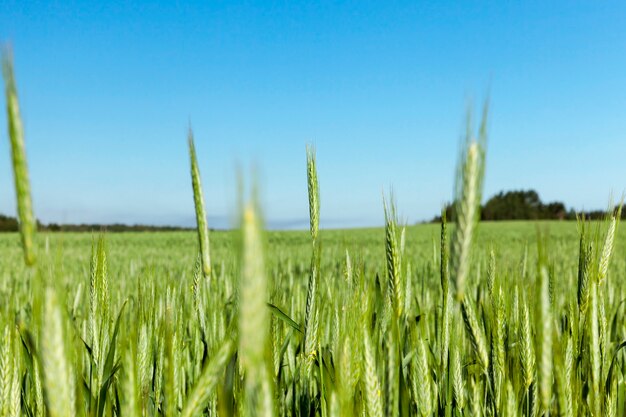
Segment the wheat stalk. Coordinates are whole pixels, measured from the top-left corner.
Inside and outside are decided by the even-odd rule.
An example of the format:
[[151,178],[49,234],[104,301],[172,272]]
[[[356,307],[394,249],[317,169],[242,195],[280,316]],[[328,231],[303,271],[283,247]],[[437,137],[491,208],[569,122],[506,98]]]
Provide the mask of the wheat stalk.
[[476,227],[480,218],[480,207],[482,196],[482,189],[484,173],[485,153],[487,113],[488,106],[485,104],[478,140],[473,139],[469,116],[465,147],[461,154],[459,165],[459,174],[457,178],[455,202],[457,224],[452,242],[451,263],[457,301],[463,301],[465,290],[465,281],[469,272],[471,249]]
[[374,349],[369,331],[366,327],[362,331],[363,342],[364,368],[364,376],[363,374],[365,404],[367,411],[367,415],[370,417],[383,417],[382,393],[380,384],[377,373],[374,353]]
[[36,260],[34,237],[37,226],[33,211],[29,178],[23,130],[13,69],[13,63],[10,51],[6,48],[2,54],[2,63],[5,88],[9,134],[15,186],[20,233],[26,266],[34,265]]
[[584,314],[587,310],[589,297],[590,277],[590,273],[592,250],[591,243],[587,241],[587,237],[585,231],[585,222],[583,218],[579,223],[580,234],[579,243],[578,281],[577,294],[580,314]]
[[194,417],[204,415],[204,410],[211,395],[216,386],[222,378],[221,375],[223,374],[225,365],[229,360],[235,348],[235,343],[228,338],[222,346],[206,365],[203,370],[201,375],[190,394],[180,415],[182,417]]
[[202,269],[204,276],[210,278],[211,274],[210,248],[209,245],[209,234],[204,199],[203,195],[200,175],[194,142],[193,133],[189,128],[188,137],[188,143],[191,166],[191,175],[197,224],[198,240],[202,263]]
[[0,415],[5,416],[10,414],[11,395],[12,397],[11,386],[12,382],[14,361],[12,359],[13,355],[12,348],[12,337],[10,327],[7,325],[4,329],[2,341],[2,345],[0,347]]
[[261,231],[261,225],[255,205],[251,202],[244,210],[242,226],[243,242],[240,288],[239,337],[239,358],[245,374],[245,380],[246,394],[252,415],[264,415],[273,409],[273,394],[270,386],[267,357],[269,345],[270,318],[266,304],[268,299],[267,280]]
[[313,147],[307,146],[306,152],[307,156],[307,176],[310,222],[310,231],[312,238],[313,249],[306,301],[304,343],[304,353],[306,357],[305,363],[306,375],[310,377],[311,367],[316,354],[316,350],[318,346],[318,317],[319,315],[317,303],[319,274],[321,257],[321,246],[318,242],[319,220],[319,213],[320,209],[319,200],[319,188],[317,176],[315,153]]
[[[462,412],[465,406],[465,385],[463,377],[463,372],[460,353],[460,346],[454,346],[451,350],[450,362],[452,367],[452,381],[454,400],[458,409]],[[457,340],[461,340],[458,337]]]
[[520,361],[522,372],[522,380],[524,384],[523,386],[525,390],[528,390],[534,380],[535,368],[535,356],[533,348],[533,343],[531,331],[531,324],[528,306],[524,300],[521,305],[522,310],[521,317],[520,346]]
[[601,394],[600,390],[601,382],[601,359],[599,333],[598,308],[597,291],[597,285],[592,282],[590,292],[590,313],[588,321],[589,331],[589,349],[591,373],[591,386],[593,389],[591,400],[591,410],[593,415],[600,416],[601,402]]
[[319,215],[320,209],[319,192],[319,188],[316,164],[315,149],[311,146],[307,146],[306,150],[307,162],[307,180],[309,204],[310,226],[310,231],[314,244],[316,242],[319,230]]
[[45,291],[43,324],[41,337],[45,395],[48,415],[52,417],[72,417],[76,415],[74,404],[74,381],[64,335],[65,334],[61,309],[56,291],[48,286]]
[[618,223],[621,216],[622,206],[621,202],[615,213],[611,216],[603,247],[598,269],[598,281],[601,286],[606,277],[608,270],[610,260],[614,245],[615,236]]
[[543,411],[549,412],[552,389],[552,383],[553,349],[552,342],[553,338],[552,331],[552,318],[550,309],[549,286],[549,274],[546,267],[542,266],[539,272],[537,314],[537,325],[538,335],[537,339],[538,372],[539,390],[541,407]]
[[417,381],[416,387],[418,392],[413,393],[416,397],[418,409],[422,417],[429,416],[432,412],[432,406],[431,402],[432,394],[431,389],[432,381],[430,375],[430,371],[427,354],[427,349],[423,339],[419,338],[417,345],[417,353],[413,361],[414,370],[413,374]]
[[385,246],[387,263],[388,285],[390,298],[395,315],[398,319],[402,314],[402,310],[404,306],[404,286],[402,282],[400,263],[400,257],[398,245],[397,226],[397,218],[394,200],[392,195],[389,207],[384,199],[385,227]]
[[475,353],[481,365],[482,371],[486,373],[489,367],[489,356],[486,339],[482,328],[479,324],[476,317],[472,304],[469,300],[464,300],[461,305],[463,318],[465,326]]

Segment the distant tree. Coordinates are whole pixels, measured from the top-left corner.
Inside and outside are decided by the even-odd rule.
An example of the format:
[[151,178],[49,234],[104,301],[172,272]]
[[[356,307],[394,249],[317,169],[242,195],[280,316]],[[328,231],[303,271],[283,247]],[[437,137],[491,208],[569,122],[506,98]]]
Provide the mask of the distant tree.
[[[481,207],[481,220],[493,221],[508,220],[574,220],[581,215],[588,219],[595,220],[606,218],[606,211],[597,210],[578,213],[572,209],[568,211],[564,203],[557,201],[544,204],[535,190],[516,190],[506,192],[502,191],[488,199],[486,203]],[[451,221],[455,221],[455,208],[453,202],[445,206],[447,218]],[[432,222],[439,222],[442,217],[436,216]],[[622,213],[622,219],[626,218],[626,209]]]
[[544,217],[542,218],[549,219],[554,219],[563,220],[567,218],[567,210],[564,204],[560,202],[553,202],[544,206]]
[[13,232],[18,231],[18,223],[16,218],[15,217],[11,217],[0,214],[0,232]]
[[490,198],[483,207],[481,219],[486,220],[509,220],[538,219],[543,218],[543,206],[537,192],[533,190],[523,191],[517,191],[501,192]]

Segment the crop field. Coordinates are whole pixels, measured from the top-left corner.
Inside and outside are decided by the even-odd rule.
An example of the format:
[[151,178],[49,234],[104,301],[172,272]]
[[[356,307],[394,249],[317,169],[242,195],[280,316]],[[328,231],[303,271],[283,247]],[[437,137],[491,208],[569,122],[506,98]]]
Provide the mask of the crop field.
[[[0,285],[1,315],[4,332],[2,356],[2,413],[8,415],[44,415],[46,391],[36,353],[45,346],[39,335],[51,331],[63,335],[53,340],[62,346],[65,370],[51,382],[59,389],[73,387],[67,394],[77,415],[180,415],[201,380],[204,384],[196,411],[184,415],[229,415],[242,413],[243,378],[232,343],[235,295],[241,273],[238,253],[241,237],[236,231],[211,233],[212,279],[202,278],[198,284],[204,320],[199,317],[193,279],[200,273],[196,265],[197,235],[190,232],[105,234],[106,257],[92,259],[92,246],[98,245],[98,235],[61,233],[39,234],[37,241],[40,267],[36,270],[25,267],[18,234],[0,235],[2,281]],[[455,415],[541,415],[538,379],[542,364],[537,356],[538,315],[536,299],[538,229],[544,232],[550,270],[549,301],[554,336],[549,405],[554,415],[583,415],[590,412],[590,401],[595,394],[585,371],[591,359],[587,335],[574,344],[570,320],[579,318],[578,287],[578,228],[576,222],[498,222],[481,224],[475,245],[470,291],[480,336],[487,354],[482,365],[479,344],[475,346],[461,315],[449,317],[448,363],[443,364],[442,293],[440,277],[440,225],[407,226],[402,254],[403,275],[406,280],[401,344],[397,368],[399,415]],[[267,316],[267,363],[271,377],[275,415],[374,415],[387,415],[392,389],[388,330],[383,330],[393,318],[387,301],[387,273],[385,229],[320,231],[322,245],[319,274],[318,340],[308,377],[302,335],[312,254],[311,237],[308,232],[267,232],[264,252],[269,302],[296,322],[292,323],[279,313]],[[626,272],[624,257],[613,256],[601,298],[596,299],[599,350],[598,375],[602,409],[622,416],[624,399],[623,360],[614,354],[626,331],[619,304],[626,295],[620,281]],[[48,314],[59,313],[59,323],[51,323],[39,310],[51,307],[35,296],[38,281],[55,283],[59,297]],[[626,241],[623,231],[615,240],[615,254],[624,253]],[[115,357],[107,369],[105,356],[113,348]],[[92,384],[108,384],[107,391],[93,389]],[[100,343],[100,360],[94,355],[94,343]],[[210,371],[214,379],[205,382],[201,376]],[[502,337],[493,329],[500,319]],[[106,319],[92,324],[94,313]],[[91,326],[103,326],[95,337]],[[103,400],[102,410],[89,410]],[[171,405],[168,395],[175,395],[176,403]],[[524,348],[529,350],[530,358],[524,358]]]
[[213,416],[621,416],[626,415],[626,315],[626,234],[620,229],[621,205],[608,208],[605,221],[479,223],[486,144],[486,107],[477,135],[470,126],[459,159],[453,218],[440,223],[406,227],[398,222],[393,197],[384,202],[385,226],[376,230],[319,230],[320,204],[315,153],[310,147],[302,158],[303,187],[308,187],[310,230],[297,232],[265,232],[256,196],[240,204],[239,231],[211,231],[208,226],[193,136],[189,131],[189,151],[197,230],[192,232],[142,233],[45,233],[36,231],[17,96],[10,59],[3,62],[20,233],[0,235],[0,416],[164,416],[168,417]]

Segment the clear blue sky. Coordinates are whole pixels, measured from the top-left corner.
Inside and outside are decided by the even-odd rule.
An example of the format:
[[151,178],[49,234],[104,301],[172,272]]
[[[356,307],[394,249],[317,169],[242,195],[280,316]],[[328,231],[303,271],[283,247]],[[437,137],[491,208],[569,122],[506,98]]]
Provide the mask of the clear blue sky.
[[[390,2],[321,2],[314,5],[295,2],[142,2],[110,1],[106,6],[87,1],[28,2],[5,0],[0,3],[0,39],[13,45],[36,213],[45,222],[123,222],[194,224],[185,132],[191,120],[195,133],[210,223],[215,226],[227,226],[236,201],[236,166],[258,166],[265,215],[272,226],[305,224],[307,217],[305,143],[317,145],[322,226],[374,225],[383,223],[381,190],[393,186],[401,216],[410,222],[432,217],[452,195],[455,163],[467,102],[480,103],[489,88],[492,106],[485,190],[486,197],[502,189],[535,188],[544,200],[561,200],[577,209],[605,208],[611,191],[618,195],[626,188],[626,6],[619,2]],[[5,115],[0,116],[0,212],[15,213]]]

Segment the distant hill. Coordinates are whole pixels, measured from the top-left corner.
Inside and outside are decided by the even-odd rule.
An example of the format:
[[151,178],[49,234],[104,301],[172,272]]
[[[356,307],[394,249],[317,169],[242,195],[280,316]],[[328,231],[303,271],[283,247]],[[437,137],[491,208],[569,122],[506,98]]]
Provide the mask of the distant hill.
[[[606,215],[606,211],[600,210],[589,211],[580,213],[572,209],[567,209],[564,203],[557,201],[547,203],[543,203],[535,190],[518,190],[514,191],[502,191],[490,198],[485,204],[481,206],[481,220],[491,221],[510,220],[575,220],[577,215],[583,215],[587,218],[592,219],[603,219]],[[448,204],[446,207],[446,215],[448,219],[455,220],[454,205]],[[432,221],[437,222],[441,221],[441,216],[435,216]],[[622,219],[626,218],[626,211],[622,211]]]

